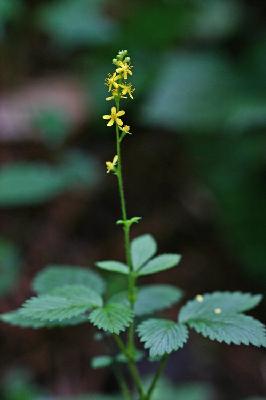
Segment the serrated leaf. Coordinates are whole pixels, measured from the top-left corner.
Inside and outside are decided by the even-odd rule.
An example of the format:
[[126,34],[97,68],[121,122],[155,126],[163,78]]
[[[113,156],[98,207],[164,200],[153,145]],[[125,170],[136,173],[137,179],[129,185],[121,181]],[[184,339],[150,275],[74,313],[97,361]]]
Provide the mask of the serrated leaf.
[[86,268],[72,266],[56,265],[52,266],[48,266],[37,274],[32,283],[33,290],[40,294],[44,294],[48,293],[54,289],[63,285],[71,284],[81,284],[88,287],[101,294],[103,293],[105,288],[105,284],[101,277],[97,273]]
[[212,319],[204,319],[192,320],[188,322],[188,325],[204,336],[212,340],[216,340],[219,342],[224,342],[228,344],[234,344],[238,345],[242,344],[247,345],[253,345],[259,347],[266,347],[266,335],[265,326],[257,320],[244,314],[226,315],[219,314],[221,315],[214,315]]
[[222,312],[222,314],[233,314],[249,310],[253,308],[261,301],[262,297],[261,295],[252,295],[248,293],[234,292],[216,292],[212,293],[208,293],[201,296],[199,296],[200,301],[196,299],[189,301],[186,305],[181,308],[179,315],[179,321],[182,323],[186,322],[190,320],[201,319],[201,316],[205,318],[209,316],[212,317],[215,315],[214,310],[219,308]]
[[151,285],[144,286],[140,288],[138,293],[137,298],[135,305],[135,315],[140,316],[154,313],[154,312],[162,310],[171,306],[180,300],[182,296],[182,291],[174,286],[163,284]]
[[70,318],[65,320],[59,321],[50,322],[46,321],[41,321],[28,317],[21,313],[21,309],[0,315],[0,319],[4,322],[9,323],[9,324],[23,328],[31,328],[35,329],[42,328],[50,328],[72,326],[84,323],[84,322],[88,322],[88,317],[83,315],[76,317]]
[[92,357],[91,363],[91,367],[94,369],[98,369],[107,367],[113,364],[114,359],[110,356],[106,355],[101,355],[103,356],[97,356],[93,358]]
[[156,253],[157,249],[157,245],[155,239],[150,234],[147,234],[140,236],[132,240],[131,247],[131,253],[133,265],[134,270],[138,270],[141,267]]
[[173,321],[161,319],[150,319],[141,323],[137,328],[141,342],[144,342],[144,348],[149,349],[150,357],[162,356],[165,354],[169,354],[183,347],[186,342],[188,338],[188,331],[185,325],[181,324],[178,324]]
[[129,269],[127,265],[121,262],[117,261],[109,260],[105,260],[107,261],[100,261],[96,262],[96,266],[101,269],[109,271],[116,272],[124,274],[128,274],[129,273]]
[[156,257],[149,261],[138,271],[138,275],[141,276],[147,275],[163,271],[174,267],[178,264],[181,259],[181,256],[177,254],[163,254]]
[[93,310],[90,314],[89,319],[91,323],[101,329],[110,333],[118,334],[123,331],[129,326],[133,319],[133,315],[132,311],[129,306],[115,303],[107,303],[104,307]]
[[102,299],[98,293],[87,287],[80,285],[67,285],[63,287],[55,289],[49,294],[31,298],[25,302],[20,310],[21,314],[32,319],[36,319],[42,321],[47,321],[51,322],[56,321],[61,321],[82,315],[88,310],[94,307],[100,307],[102,304]]

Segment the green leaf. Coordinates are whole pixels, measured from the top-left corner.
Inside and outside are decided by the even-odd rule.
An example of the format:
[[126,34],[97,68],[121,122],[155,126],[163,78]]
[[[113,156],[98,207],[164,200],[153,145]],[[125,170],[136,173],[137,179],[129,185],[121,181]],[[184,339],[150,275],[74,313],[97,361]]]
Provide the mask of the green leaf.
[[101,277],[96,273],[86,268],[77,267],[73,266],[56,265],[48,266],[37,274],[32,283],[33,290],[39,294],[43,294],[48,293],[54,289],[63,285],[72,284],[81,284],[90,288],[101,294],[103,293],[105,288],[105,284]]
[[146,234],[132,240],[131,247],[131,251],[133,266],[134,270],[137,270],[155,254],[157,250],[157,245],[155,239],[150,234]]
[[138,275],[141,276],[147,275],[163,271],[174,267],[178,264],[181,259],[181,256],[177,254],[163,254],[156,257],[149,261],[138,271]]
[[94,369],[98,369],[107,367],[113,364],[114,359],[110,356],[106,355],[101,355],[103,356],[97,356],[93,358],[92,357],[91,363],[91,367]]
[[107,303],[104,307],[93,310],[90,315],[89,318],[92,324],[101,329],[110,333],[118,334],[123,331],[129,326],[133,319],[133,314],[129,306],[125,305],[113,303]]
[[170,307],[181,299],[182,295],[182,291],[174,286],[163,284],[151,285],[144,286],[140,288],[138,293],[137,298],[135,305],[135,315],[140,316],[150,314],[164,309]]
[[128,274],[129,273],[129,269],[127,265],[121,262],[117,261],[108,260],[106,261],[102,261],[96,262],[96,266],[101,269],[103,269],[109,271],[116,272],[124,274]]
[[203,318],[209,317],[211,319],[215,315],[214,310],[219,308],[222,312],[222,314],[233,314],[249,310],[253,308],[261,301],[262,297],[261,295],[252,295],[248,293],[234,292],[216,292],[208,294],[199,295],[200,302],[197,298],[188,302],[180,311],[179,316],[179,321],[182,323],[192,320],[197,320]]
[[12,325],[21,327],[22,328],[31,328],[35,329],[40,328],[48,328],[61,327],[72,326],[84,323],[84,322],[88,322],[88,317],[83,315],[75,317],[60,321],[56,321],[50,322],[46,321],[42,321],[27,317],[21,312],[21,309],[13,311],[3,314],[0,315],[0,319],[4,322],[8,323]]
[[259,347],[261,346],[266,347],[266,333],[265,326],[257,320],[249,316],[242,314],[228,315],[216,315],[214,314],[212,318],[193,320],[188,321],[188,325],[195,330],[195,331],[212,340],[216,340],[219,342],[224,342],[228,344],[234,344],[238,345],[242,344],[247,345],[253,345]]
[[183,347],[183,345],[187,342],[188,338],[188,331],[185,325],[181,324],[178,324],[173,321],[161,319],[148,319],[140,324],[137,328],[141,342],[145,342],[144,347],[149,350],[150,356],[151,357],[163,356],[165,354],[169,354]]
[[42,295],[38,297],[34,297],[28,300],[22,305],[21,314],[32,319],[36,319],[42,321],[49,321],[47,322],[60,321],[79,316],[83,314],[88,310],[94,307],[101,307],[102,303],[102,300],[99,294],[86,286],[78,285],[67,285],[67,286],[59,288],[48,294]]

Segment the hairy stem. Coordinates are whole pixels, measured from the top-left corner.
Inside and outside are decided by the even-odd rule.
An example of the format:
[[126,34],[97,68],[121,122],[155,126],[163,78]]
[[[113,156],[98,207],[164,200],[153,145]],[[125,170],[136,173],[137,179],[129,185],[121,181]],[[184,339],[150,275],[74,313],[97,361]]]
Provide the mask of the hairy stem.
[[128,361],[128,367],[134,382],[136,386],[140,396],[140,400],[145,400],[145,395],[141,379],[137,368],[135,362],[130,353],[129,353],[127,348],[119,336],[115,335],[113,335],[115,341],[118,347],[123,354],[124,354]]
[[150,400],[151,399],[157,383],[165,367],[168,360],[168,355],[164,355],[160,361],[158,368],[148,389],[147,393],[144,399],[146,400]]

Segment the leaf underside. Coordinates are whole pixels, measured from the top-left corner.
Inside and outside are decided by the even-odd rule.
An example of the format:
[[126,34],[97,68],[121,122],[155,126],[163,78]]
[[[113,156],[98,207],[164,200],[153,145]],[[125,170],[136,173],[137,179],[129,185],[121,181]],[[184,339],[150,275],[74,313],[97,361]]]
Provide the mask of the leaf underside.
[[157,249],[157,245],[155,240],[152,235],[148,234],[147,234],[140,236],[132,240],[131,247],[131,251],[133,266],[134,270],[137,270],[142,266],[156,253]]

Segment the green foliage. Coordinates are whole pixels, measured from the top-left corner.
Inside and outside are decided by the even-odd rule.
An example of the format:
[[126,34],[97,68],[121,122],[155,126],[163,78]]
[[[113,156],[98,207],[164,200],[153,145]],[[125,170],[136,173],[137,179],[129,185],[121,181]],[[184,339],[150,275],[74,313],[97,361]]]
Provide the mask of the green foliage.
[[95,369],[105,368],[113,364],[113,360],[114,362],[113,357],[107,355],[103,355],[101,356],[93,357],[93,359],[91,361],[91,366],[94,370]]
[[234,292],[215,292],[208,294],[204,294],[202,300],[204,301],[198,301],[197,298],[188,302],[180,311],[179,318],[180,322],[184,323],[192,319],[200,319],[208,315],[213,316],[215,308],[221,308],[222,313],[231,314],[247,311],[253,308],[258,305],[262,298],[262,295],[252,295],[248,293]]
[[94,307],[102,307],[102,300],[99,294],[90,288],[82,285],[74,285],[66,285],[53,290],[50,294],[46,294],[31,298],[24,303],[21,308],[21,315],[32,319],[36,319],[42,321],[49,321],[47,322],[60,321],[79,316]]
[[131,247],[131,251],[133,266],[134,270],[138,270],[140,268],[156,253],[157,249],[157,245],[155,240],[152,235],[146,234],[132,240]]
[[78,325],[83,323],[88,322],[88,318],[85,314],[77,317],[70,318],[59,321],[59,320],[51,322],[38,320],[31,317],[25,316],[21,309],[20,309],[6,313],[0,315],[0,320],[9,324],[23,328],[30,328],[34,329],[47,328],[58,328],[62,327]]
[[89,318],[92,324],[98,328],[110,333],[117,334],[124,331],[129,326],[133,319],[133,314],[129,306],[125,305],[113,303],[107,303],[104,307],[93,310],[90,314]]
[[[171,285],[163,284],[157,284],[151,285],[141,286],[138,291],[136,301],[134,305],[134,314],[138,317],[145,315],[149,315],[167,308],[170,307],[181,299],[182,295],[182,291],[178,288]],[[127,292],[121,292],[114,295],[110,298],[110,303],[115,303],[129,305],[128,297]]]
[[54,41],[69,48],[77,46],[99,43],[100,44],[110,42],[115,34],[115,25],[111,19],[104,14],[102,8],[104,3],[103,0],[77,0],[74,2],[70,0],[57,0],[51,4],[45,5],[40,9],[38,17],[39,23],[43,30],[47,32],[52,37]]
[[256,306],[262,298],[258,295],[253,296],[249,294],[244,294],[239,292],[229,293],[215,292],[217,293],[207,294],[202,297],[200,301],[196,299],[187,303],[180,311],[179,318],[179,323],[186,323],[197,332],[210,339],[229,344],[243,344],[247,345],[252,344],[255,346],[266,346],[266,334],[264,325],[251,317],[240,313],[246,311]]
[[56,265],[55,266],[51,265],[46,267],[37,274],[32,283],[33,290],[40,294],[46,294],[50,292],[54,289],[63,286],[61,285],[81,284],[90,288],[101,294],[105,291],[105,284],[101,277],[96,273],[92,271],[87,268],[76,267],[72,266]]
[[0,277],[1,275],[0,284],[0,295],[5,295],[8,291],[12,289],[16,282],[19,276],[21,263],[19,252],[16,246],[10,242],[0,237]]
[[100,261],[96,262],[96,266],[101,269],[113,272],[117,272],[122,274],[126,274],[126,276],[129,272],[129,269],[127,265],[121,262],[117,261],[108,260],[106,261]]
[[134,309],[135,314],[138,316],[147,315],[164,309],[170,307],[181,299],[182,295],[182,291],[174,286],[163,284],[159,284],[155,285],[149,285],[140,287]]
[[214,394],[212,390],[208,385],[201,383],[194,382],[183,384],[178,384],[178,386],[174,386],[171,382],[163,378],[158,382],[158,383],[153,396],[153,400],[160,400],[164,399],[169,400],[211,400],[214,398]]
[[34,162],[27,163],[23,162],[19,162],[3,166],[0,172],[0,206],[10,207],[27,206],[33,204],[37,204],[48,201],[70,188],[75,188],[78,186],[89,186],[94,184],[97,176],[95,164],[90,158],[85,159],[80,153],[74,152],[65,155],[62,163],[54,167],[44,163]]
[[179,261],[181,260],[181,256],[177,254],[163,254],[156,257],[149,261],[138,271],[138,275],[141,276],[148,275],[163,271],[174,267],[178,265]]
[[140,324],[137,329],[139,334],[140,340],[145,343],[145,348],[149,349],[150,357],[162,356],[165,354],[169,354],[183,347],[183,345],[187,342],[188,338],[188,330],[184,324],[178,324],[174,322],[169,320],[159,319],[148,319]]
[[265,326],[257,320],[249,316],[242,314],[229,314],[219,316],[215,315],[210,317],[188,321],[188,325],[192,328],[196,330],[195,331],[212,340],[216,340],[220,342],[224,342],[227,344],[234,344],[238,345],[242,344],[247,345],[253,345],[259,347],[266,347],[266,335]]

